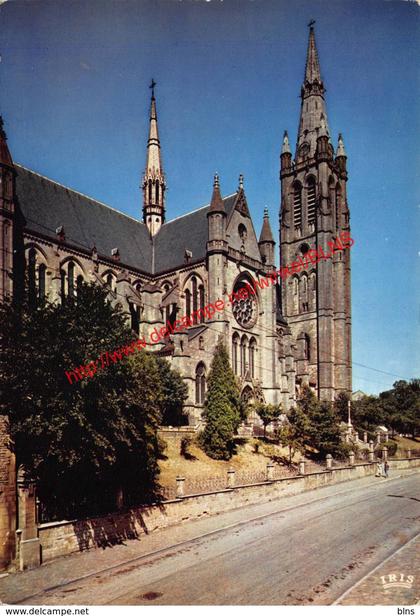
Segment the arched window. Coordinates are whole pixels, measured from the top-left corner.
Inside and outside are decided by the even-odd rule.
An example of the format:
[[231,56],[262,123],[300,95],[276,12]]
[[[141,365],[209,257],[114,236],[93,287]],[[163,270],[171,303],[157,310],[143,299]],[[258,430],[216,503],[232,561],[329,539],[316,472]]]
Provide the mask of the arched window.
[[295,313],[299,313],[299,281],[297,277],[296,276],[292,278],[293,294],[293,309]]
[[335,213],[336,231],[340,230],[341,226],[340,213],[340,209],[341,193],[339,184],[338,183],[336,187],[335,202]]
[[244,335],[241,340],[240,349],[240,358],[241,372],[241,376],[245,376],[247,372],[248,368],[247,358],[247,354],[248,340],[246,335]]
[[251,338],[249,346],[249,368],[250,376],[251,378],[255,378],[255,371],[256,349],[256,342],[255,338]]
[[40,300],[44,300],[45,299],[46,289],[46,268],[45,264],[41,263],[39,266],[38,271],[38,295]]
[[185,312],[187,317],[191,318],[192,324],[202,323],[205,319],[204,311],[205,303],[205,290],[204,285],[199,277],[194,274],[187,281],[184,288],[185,300]]
[[299,284],[299,300],[300,310],[303,312],[308,312],[308,280],[305,274],[301,278]]
[[199,350],[204,350],[204,338],[205,337],[201,336],[199,338]]
[[73,298],[75,294],[75,288],[74,271],[75,267],[73,262],[69,262],[68,267],[68,296]]
[[193,324],[196,324],[197,322],[198,299],[197,294],[197,279],[194,277],[192,277],[192,293],[193,313]]
[[191,293],[189,289],[186,289],[185,293],[186,309],[186,316],[189,317],[190,317],[191,313]]
[[136,305],[132,302],[128,302],[131,319],[131,329],[138,334],[139,332],[140,310],[139,306]]
[[36,298],[36,251],[34,248],[30,248],[28,256],[28,271],[29,299],[30,303],[34,303]]
[[[149,203],[152,203],[152,181],[153,180],[149,179],[148,184],[149,199]],[[150,223],[150,220],[149,221]]]
[[316,194],[315,181],[313,177],[311,177],[308,182],[307,197],[307,220],[309,225],[314,225],[316,217]]
[[296,183],[294,186],[293,205],[293,218],[295,227],[301,227],[302,223],[302,200],[301,198],[302,188],[300,183]]
[[204,322],[204,308],[205,304],[204,287],[205,286],[201,285],[199,287],[199,297],[200,315],[200,322]]
[[308,361],[310,361],[311,350],[310,347],[310,336],[307,334],[305,334],[304,337],[304,359]]
[[64,269],[60,269],[60,288],[61,302],[63,303],[65,299],[65,291],[66,291],[65,287],[66,279],[66,275]]
[[282,359],[284,356],[284,339],[283,337],[284,333],[282,329],[279,329],[278,332],[278,359]]
[[311,309],[315,310],[316,306],[316,274],[315,272],[311,272],[309,279],[309,292]]
[[195,400],[196,404],[200,404],[200,405],[204,404],[205,398],[206,388],[206,384],[205,367],[203,363],[199,363],[197,366],[195,376]]
[[233,334],[232,343],[232,364],[233,370],[235,374],[238,374],[238,353],[239,339],[239,335],[236,333]]
[[156,203],[159,203],[159,182],[160,181],[156,180],[155,188],[156,196]]

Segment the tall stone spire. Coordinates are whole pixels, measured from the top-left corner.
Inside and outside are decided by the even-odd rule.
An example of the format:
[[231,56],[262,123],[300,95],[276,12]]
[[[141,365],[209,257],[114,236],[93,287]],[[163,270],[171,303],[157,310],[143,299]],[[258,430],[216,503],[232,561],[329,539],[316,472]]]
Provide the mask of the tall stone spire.
[[317,137],[321,126],[329,138],[329,132],[324,94],[325,90],[321,75],[320,66],[315,38],[314,23],[313,19],[309,25],[309,37],[304,80],[301,90],[301,110],[296,152],[296,159],[301,160],[315,155]]
[[156,101],[154,91],[156,83],[153,78],[150,87],[152,89],[149,125],[149,136],[147,144],[147,158],[145,171],[142,184],[143,196],[143,220],[152,236],[156,234],[165,220],[165,197],[166,183],[161,158],[156,107]]

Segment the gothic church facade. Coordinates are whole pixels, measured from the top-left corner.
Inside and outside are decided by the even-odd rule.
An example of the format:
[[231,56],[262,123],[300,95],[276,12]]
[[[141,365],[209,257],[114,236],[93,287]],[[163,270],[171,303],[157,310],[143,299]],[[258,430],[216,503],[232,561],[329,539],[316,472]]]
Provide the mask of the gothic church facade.
[[[229,350],[233,369],[240,379],[243,398],[282,404],[285,410],[291,407],[303,382],[309,384],[322,399],[333,400],[340,391],[351,392],[351,346],[350,257],[348,248],[313,268],[229,305],[227,295],[275,269],[275,242],[266,210],[263,215],[261,232],[258,238],[248,207],[242,176],[235,192],[223,198],[217,175],[214,179],[210,203],[188,214],[166,221],[166,180],[162,162],[155,96],[152,88],[146,167],[141,184],[143,199],[143,220],[135,219],[13,162],[8,147],[2,121],[0,127],[0,297],[15,295],[26,269],[31,292],[58,302],[67,295],[76,295],[79,283],[92,280],[108,289],[109,299],[123,310],[133,330],[150,342],[152,332],[219,299],[225,299],[224,309],[208,320],[196,315],[190,328],[166,336],[149,345],[149,350],[166,357],[181,373],[190,390],[186,408],[191,425],[200,421],[206,390],[206,381],[215,345],[221,337]],[[313,26],[310,30],[296,151],[293,158],[286,132],[281,155],[280,263],[285,266],[312,247],[326,246],[344,230],[349,232],[349,213],[346,196],[346,156],[341,135],[336,152],[331,144],[324,95]]]

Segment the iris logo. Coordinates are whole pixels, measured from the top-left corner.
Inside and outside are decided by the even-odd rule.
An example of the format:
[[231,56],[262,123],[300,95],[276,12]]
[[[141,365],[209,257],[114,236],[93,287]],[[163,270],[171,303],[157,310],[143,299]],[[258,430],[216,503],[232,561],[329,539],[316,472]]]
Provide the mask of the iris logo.
[[400,588],[411,589],[414,581],[414,575],[407,575],[407,576],[403,573],[397,573],[395,574],[391,574],[385,575],[380,577],[382,584],[384,590],[396,588]]

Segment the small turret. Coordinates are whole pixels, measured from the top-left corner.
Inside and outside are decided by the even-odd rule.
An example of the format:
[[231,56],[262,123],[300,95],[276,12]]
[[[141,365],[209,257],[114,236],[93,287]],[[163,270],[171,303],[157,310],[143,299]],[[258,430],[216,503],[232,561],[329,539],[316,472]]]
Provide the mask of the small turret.
[[274,249],[275,243],[272,232],[269,220],[268,208],[264,209],[263,223],[261,231],[260,238],[258,244],[263,263],[270,266],[274,266]]
[[209,209],[207,213],[208,223],[208,249],[213,250],[223,243],[225,240],[225,229],[226,213],[220,190],[219,177],[217,173],[214,176],[213,187],[213,191]]
[[287,131],[284,131],[284,134],[280,158],[281,162],[281,173],[286,172],[290,170],[292,166],[292,155]]
[[339,169],[341,173],[346,173],[346,165],[347,157],[345,149],[344,144],[343,138],[341,133],[339,133],[338,140],[338,144],[336,154],[336,162]]

